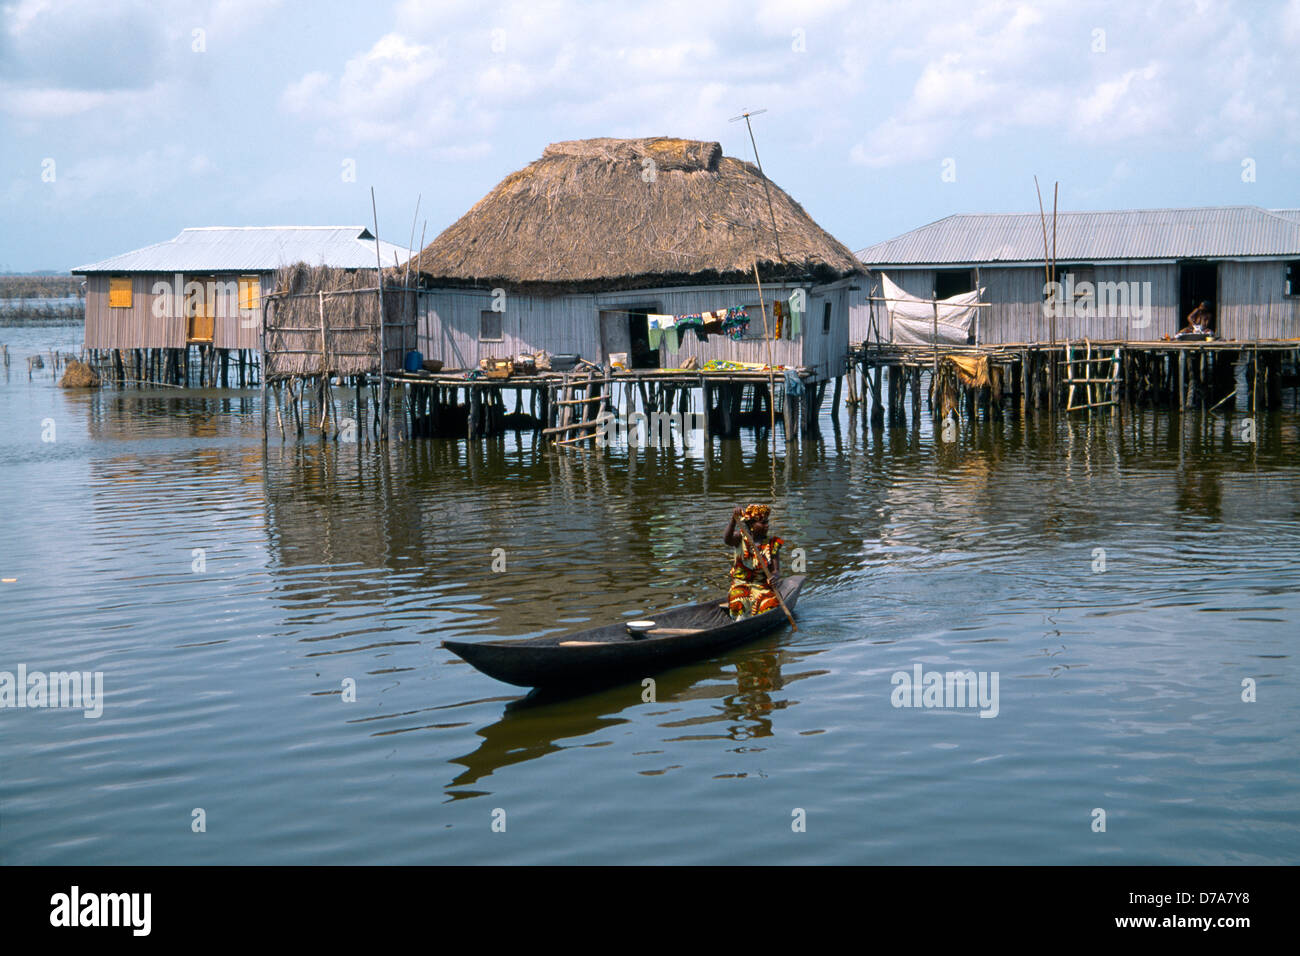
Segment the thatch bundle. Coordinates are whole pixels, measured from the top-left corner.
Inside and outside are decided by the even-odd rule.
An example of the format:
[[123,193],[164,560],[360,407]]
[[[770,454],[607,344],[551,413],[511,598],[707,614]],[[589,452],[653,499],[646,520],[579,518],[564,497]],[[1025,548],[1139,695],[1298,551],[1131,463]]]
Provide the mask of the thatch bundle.
[[[291,376],[339,375],[344,376],[379,372],[379,304],[374,270],[349,270],[299,263],[279,269],[265,327],[266,375],[268,382]],[[388,287],[395,283],[386,276],[384,298],[384,317],[387,351],[386,369],[399,368],[404,351],[414,343],[415,308],[413,295]]]
[[102,383],[99,375],[87,364],[75,359],[70,359],[67,364],[65,372],[57,385],[62,388],[89,388],[100,387]]
[[[505,178],[496,188],[425,248],[418,263],[425,282],[437,286],[496,285],[542,293],[752,280],[755,259],[765,279],[811,277],[825,282],[863,269],[851,252],[818,226],[797,202],[760,174],[754,165],[721,154],[720,144],[660,137],[644,139],[596,139],[555,143],[547,147],[539,160]],[[768,192],[777,227],[774,235]]]

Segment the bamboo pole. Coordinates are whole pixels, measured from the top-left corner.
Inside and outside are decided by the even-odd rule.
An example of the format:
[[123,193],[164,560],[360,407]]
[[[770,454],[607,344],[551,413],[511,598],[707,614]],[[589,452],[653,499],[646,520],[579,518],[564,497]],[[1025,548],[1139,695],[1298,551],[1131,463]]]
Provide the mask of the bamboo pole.
[[379,381],[378,385],[379,399],[380,440],[386,441],[388,437],[388,412],[386,368],[386,342],[384,312],[382,264],[374,186],[371,191],[377,268],[376,279],[377,283],[379,339],[378,347],[379,357]]
[[[756,257],[753,257],[753,267],[759,298],[764,327],[764,336],[767,344],[769,388],[774,395],[775,389],[774,372],[772,368],[773,360],[773,348],[768,325],[764,297]],[[770,412],[770,436],[773,457],[776,453],[775,418],[774,406],[769,402]],[[773,218],[773,227],[775,233],[775,222]]]

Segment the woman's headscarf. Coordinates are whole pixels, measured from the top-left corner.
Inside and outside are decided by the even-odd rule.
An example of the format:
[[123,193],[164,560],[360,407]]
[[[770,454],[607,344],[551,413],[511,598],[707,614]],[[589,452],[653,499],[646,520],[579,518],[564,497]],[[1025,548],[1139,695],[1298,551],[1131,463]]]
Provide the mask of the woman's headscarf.
[[744,522],[751,527],[755,519],[761,518],[765,520],[769,518],[771,511],[770,506],[765,504],[751,504],[743,509],[741,517]]

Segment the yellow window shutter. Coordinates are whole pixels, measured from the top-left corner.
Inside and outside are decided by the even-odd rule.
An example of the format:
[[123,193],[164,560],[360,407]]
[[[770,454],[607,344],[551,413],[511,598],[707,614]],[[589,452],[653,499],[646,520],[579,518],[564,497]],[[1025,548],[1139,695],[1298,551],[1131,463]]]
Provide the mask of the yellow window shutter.
[[132,278],[128,277],[109,277],[109,308],[131,308],[133,303],[132,296]]
[[260,277],[242,277],[239,281],[239,309],[244,310],[255,310],[260,309]]

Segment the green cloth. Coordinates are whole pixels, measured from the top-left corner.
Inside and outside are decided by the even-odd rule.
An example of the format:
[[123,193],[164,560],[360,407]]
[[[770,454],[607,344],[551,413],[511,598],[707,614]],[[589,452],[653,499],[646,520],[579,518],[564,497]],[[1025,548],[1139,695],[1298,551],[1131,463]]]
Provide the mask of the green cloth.
[[664,331],[651,324],[648,329],[648,341],[649,347],[653,350],[657,350],[660,346],[661,339]]

